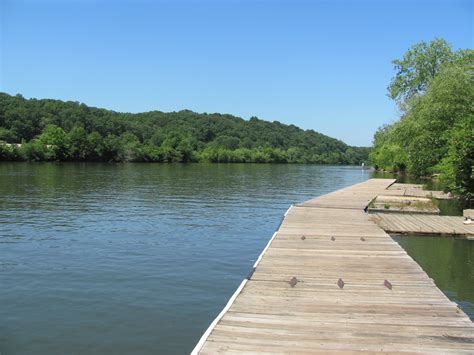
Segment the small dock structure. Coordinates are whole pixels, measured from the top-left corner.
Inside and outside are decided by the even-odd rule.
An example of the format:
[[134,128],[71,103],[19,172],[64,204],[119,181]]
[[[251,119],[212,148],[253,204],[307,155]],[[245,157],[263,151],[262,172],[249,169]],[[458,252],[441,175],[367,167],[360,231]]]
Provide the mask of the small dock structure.
[[429,235],[442,235],[459,237],[463,237],[469,239],[474,239],[474,224],[464,224],[464,218],[459,216],[443,216],[423,214],[377,213],[371,215],[371,219],[376,222],[379,226],[387,232],[393,234]]
[[222,311],[212,323],[193,350],[193,354],[240,353],[315,353],[326,354],[363,352],[368,353],[389,352],[455,354],[474,354],[474,325],[464,312],[444,295],[416,262],[380,227],[363,211],[376,196],[386,192],[396,180],[372,179],[289,208],[280,226],[254,265],[253,273],[243,281]]
[[393,183],[387,190],[384,194],[387,195],[403,196],[412,197],[419,197],[441,199],[451,199],[454,197],[450,193],[446,193],[442,191],[426,190],[424,189],[423,185],[419,184],[411,184]]

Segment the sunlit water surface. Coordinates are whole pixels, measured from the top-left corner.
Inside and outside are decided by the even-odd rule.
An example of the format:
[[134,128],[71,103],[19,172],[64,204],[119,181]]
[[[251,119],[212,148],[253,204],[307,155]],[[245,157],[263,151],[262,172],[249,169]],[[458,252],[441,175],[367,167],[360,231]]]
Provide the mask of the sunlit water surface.
[[[0,169],[0,354],[179,354],[188,353],[246,275],[276,228],[289,205],[371,178],[371,172],[357,167],[336,167],[307,165],[117,164],[55,164],[1,163]],[[457,254],[453,259],[466,258],[466,254],[453,251]],[[472,269],[472,247],[467,255]]]
[[435,282],[438,287],[452,300],[456,302],[469,317],[474,321],[474,240],[458,239],[446,237],[415,236],[393,237]]

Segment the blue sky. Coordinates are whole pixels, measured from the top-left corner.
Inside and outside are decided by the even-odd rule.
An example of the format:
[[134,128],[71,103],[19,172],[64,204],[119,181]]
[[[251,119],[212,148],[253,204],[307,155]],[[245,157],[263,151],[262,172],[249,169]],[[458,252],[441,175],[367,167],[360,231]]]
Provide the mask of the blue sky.
[[247,119],[253,116],[272,121],[276,120],[321,132],[354,145],[370,145],[374,131],[383,124],[394,121],[398,116],[396,106],[386,97],[386,87],[394,73],[391,60],[402,56],[409,45],[442,36],[456,48],[473,48],[473,1],[263,1],[66,1],[18,1],[0,0],[1,60],[0,91],[38,98],[53,98],[83,102],[89,105],[130,112],[154,110],[169,111],[188,109],[200,112],[230,113]]

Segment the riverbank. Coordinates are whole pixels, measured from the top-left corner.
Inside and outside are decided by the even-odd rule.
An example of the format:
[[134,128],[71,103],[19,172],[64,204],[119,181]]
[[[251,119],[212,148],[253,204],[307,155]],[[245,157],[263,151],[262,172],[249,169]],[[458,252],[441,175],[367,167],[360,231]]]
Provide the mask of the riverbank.
[[81,153],[77,153],[79,148],[66,145],[61,146],[41,143],[37,141],[19,144],[0,143],[0,161],[9,161],[72,162],[134,162],[179,163],[198,162],[203,163],[274,163],[336,165],[359,165],[366,160],[367,156],[355,157],[349,152],[347,158],[345,153],[333,151],[322,154],[308,154],[296,148],[285,149],[269,147],[228,149],[217,147],[210,147],[202,149],[188,148],[184,150],[171,147],[160,147],[144,144],[136,144],[132,147],[123,147],[118,142],[100,143],[96,142],[80,149]]
[[390,178],[397,179],[397,183],[422,185],[425,190],[444,192],[453,196],[449,201],[444,200],[438,201],[438,205],[441,215],[449,215],[462,216],[463,209],[474,208],[474,200],[468,196],[462,196],[448,189],[446,184],[439,179],[439,175],[419,177],[405,173],[384,171],[375,169],[373,175],[374,177],[383,178]]

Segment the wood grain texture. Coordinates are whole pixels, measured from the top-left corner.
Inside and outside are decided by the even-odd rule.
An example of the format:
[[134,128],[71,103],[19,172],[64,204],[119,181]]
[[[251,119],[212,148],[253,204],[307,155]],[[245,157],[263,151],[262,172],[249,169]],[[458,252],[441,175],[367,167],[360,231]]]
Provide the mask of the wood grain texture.
[[415,184],[406,184],[394,183],[386,190],[388,191],[384,193],[388,195],[400,196],[423,197],[433,198],[438,199],[451,199],[454,197],[450,193],[446,193],[442,191],[424,190],[423,185]]
[[372,220],[376,222],[381,228],[390,233],[405,234],[419,234],[444,235],[474,237],[474,224],[464,225],[464,218],[459,216],[446,216],[415,214],[404,214],[402,215],[394,213],[375,213],[370,215]]
[[[434,283],[415,261],[382,229],[363,210],[372,199],[386,190],[395,180],[374,179],[313,199],[290,209],[252,276],[202,344],[194,351],[203,354],[229,353],[317,353],[326,354],[400,352],[411,354],[429,353],[446,354],[474,354],[474,325],[466,315],[436,287]],[[394,225],[400,221],[387,221]]]

